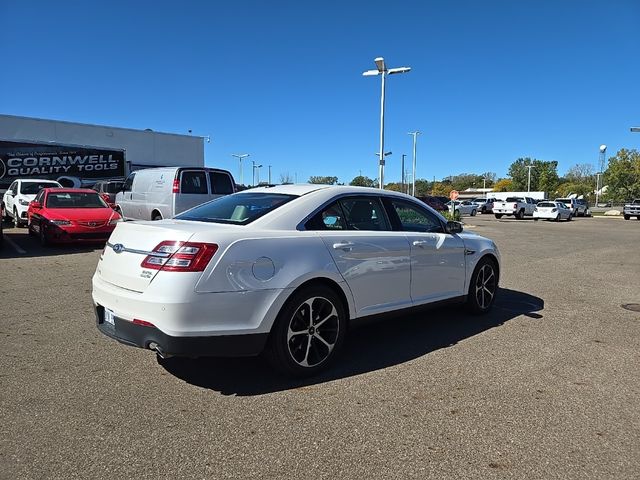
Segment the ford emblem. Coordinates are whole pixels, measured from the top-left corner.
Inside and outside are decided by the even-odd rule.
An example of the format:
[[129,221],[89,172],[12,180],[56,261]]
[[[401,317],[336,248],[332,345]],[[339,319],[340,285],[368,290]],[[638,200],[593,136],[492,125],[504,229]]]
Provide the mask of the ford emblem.
[[113,247],[112,248],[114,252],[118,254],[124,251],[125,247],[121,244],[120,243],[113,245]]

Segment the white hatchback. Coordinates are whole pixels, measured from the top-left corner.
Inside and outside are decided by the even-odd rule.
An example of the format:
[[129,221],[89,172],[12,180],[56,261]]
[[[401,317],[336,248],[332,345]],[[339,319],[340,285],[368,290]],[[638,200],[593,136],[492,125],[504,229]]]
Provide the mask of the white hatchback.
[[570,221],[573,215],[572,210],[567,207],[565,203],[557,201],[542,201],[537,204],[533,213],[534,220],[542,219],[555,220],[553,221],[565,220]]
[[7,218],[12,218],[15,227],[19,227],[27,224],[27,212],[29,204],[43,188],[60,188],[63,186],[58,182],[53,180],[41,179],[18,179],[11,184],[3,196],[4,212]]
[[253,189],[216,199],[187,211],[170,220],[119,223],[105,247],[93,278],[93,295],[98,327],[103,333],[126,344],[154,350],[161,356],[231,356],[256,355],[265,350],[274,365],[292,375],[310,375],[325,367],[338,353],[351,319],[450,300],[464,302],[474,313],[485,313],[491,308],[498,289],[500,258],[495,242],[472,233],[463,233],[459,222],[449,222],[428,206],[405,194],[368,188],[312,185],[286,185]]

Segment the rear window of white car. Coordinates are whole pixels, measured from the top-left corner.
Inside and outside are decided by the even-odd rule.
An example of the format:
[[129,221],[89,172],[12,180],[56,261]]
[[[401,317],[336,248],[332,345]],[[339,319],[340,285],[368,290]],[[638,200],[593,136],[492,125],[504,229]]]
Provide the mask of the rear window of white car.
[[555,203],[547,202],[541,202],[536,206],[541,207],[550,207],[554,208],[556,207]]
[[219,223],[245,225],[250,223],[269,212],[274,210],[297,197],[292,195],[269,193],[245,192],[222,197],[195,207],[175,217],[175,219]]

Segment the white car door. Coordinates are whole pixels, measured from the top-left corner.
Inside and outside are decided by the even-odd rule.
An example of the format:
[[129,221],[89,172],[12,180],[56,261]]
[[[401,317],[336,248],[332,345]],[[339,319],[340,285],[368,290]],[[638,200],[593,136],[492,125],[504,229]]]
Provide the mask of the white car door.
[[15,197],[17,196],[17,186],[18,182],[14,181],[7,190],[4,195],[4,202],[5,214],[13,216],[13,210]]
[[382,204],[378,196],[355,196],[343,198],[327,207],[310,221],[307,228],[317,230],[346,282],[353,294],[357,315],[361,316],[379,313],[399,308],[411,306],[410,289],[410,246],[403,232],[393,232]]
[[405,232],[411,249],[411,293],[412,301],[417,305],[464,295],[465,271],[465,249],[463,241],[458,235],[445,233],[442,223],[436,215],[419,205],[400,199],[389,199],[392,206],[391,215],[396,214],[398,219],[392,219],[401,230]]
[[135,218],[135,214],[132,203],[132,189],[134,180],[136,173],[131,173],[127,178],[122,188],[122,191],[116,194],[116,202],[119,206],[124,217],[127,218]]

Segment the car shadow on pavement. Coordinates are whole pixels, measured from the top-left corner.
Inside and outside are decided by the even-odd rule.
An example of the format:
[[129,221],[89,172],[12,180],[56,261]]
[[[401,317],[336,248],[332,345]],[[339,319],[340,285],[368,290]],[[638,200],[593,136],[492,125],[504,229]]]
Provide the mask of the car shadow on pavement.
[[4,241],[0,253],[0,258],[25,258],[54,256],[90,252],[104,249],[104,242],[56,244],[52,244],[42,247],[37,238],[29,236],[25,229],[5,229],[4,234]]
[[539,320],[545,303],[542,299],[526,293],[507,289],[500,289],[493,309],[489,314],[482,316],[469,315],[462,307],[454,306],[420,310],[391,316],[353,328],[349,333],[340,356],[328,370],[314,377],[303,379],[286,378],[274,371],[263,357],[241,358],[200,358],[196,359],[180,358],[158,359],[158,363],[170,373],[190,384],[213,390],[225,395],[251,396],[304,387],[361,374],[400,364],[453,345],[463,340],[500,325],[520,315]]

